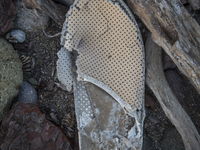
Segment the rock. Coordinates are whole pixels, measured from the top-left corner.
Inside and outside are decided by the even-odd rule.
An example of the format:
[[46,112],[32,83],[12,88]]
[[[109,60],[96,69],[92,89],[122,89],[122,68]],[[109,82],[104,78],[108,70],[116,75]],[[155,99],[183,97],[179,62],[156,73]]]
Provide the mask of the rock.
[[15,18],[16,13],[17,11],[15,6],[12,0],[3,0],[1,1],[0,2],[0,36],[3,36],[13,25],[13,21]]
[[18,54],[13,48],[11,44],[8,43],[5,39],[1,38],[0,39],[0,121],[2,120],[4,116],[8,113],[11,102],[18,93],[19,90],[18,89],[21,84],[22,84],[23,78],[22,64]]
[[164,150],[185,150],[183,142],[181,137],[178,132],[175,128],[171,128],[173,129],[167,130],[165,131],[162,142],[161,142],[163,149]]
[[37,9],[38,14],[40,17],[40,19],[37,17],[36,16],[33,9],[29,9],[25,7],[24,2],[25,1],[19,0],[21,1],[17,1],[16,4],[18,10],[17,13],[17,18],[15,19],[15,23],[16,27],[17,27],[25,31],[37,31],[47,27],[49,23],[49,19],[48,15],[47,15],[43,12]]
[[176,67],[175,63],[174,63],[170,57],[166,54],[167,53],[163,51],[163,67],[164,71],[170,69],[175,69]]
[[17,39],[18,42],[21,43],[25,41],[26,37],[25,31],[24,33],[22,30],[12,30],[11,32],[11,36]]
[[34,104],[27,104],[19,103],[19,102],[15,104],[7,117],[3,119],[0,129],[0,149],[5,150],[12,149],[23,150],[21,149],[37,150],[35,149],[45,150],[49,149],[50,150],[71,150],[70,144],[69,141],[65,135],[56,126],[46,119],[45,120],[45,115],[41,113],[38,106]]
[[33,86],[29,83],[25,81],[23,81],[23,82],[19,89],[18,100],[19,102],[26,103],[36,103],[37,101],[37,93]]

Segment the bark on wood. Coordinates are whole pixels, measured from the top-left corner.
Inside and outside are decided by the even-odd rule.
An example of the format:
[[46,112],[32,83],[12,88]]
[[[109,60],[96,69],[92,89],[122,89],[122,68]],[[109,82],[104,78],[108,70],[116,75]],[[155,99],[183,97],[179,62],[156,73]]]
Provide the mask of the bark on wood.
[[162,108],[167,116],[168,117],[179,132],[183,140],[186,150],[199,150],[200,146],[200,137],[197,130],[194,125],[190,118],[179,103],[169,86],[165,78],[165,76],[163,70],[161,52],[161,47],[160,47],[155,43],[153,41],[150,34],[149,33],[146,43],[145,47],[146,49],[146,82],[147,84],[151,89],[154,93],[162,107]]
[[181,72],[188,78],[200,94],[200,51],[199,53],[200,45],[200,27],[197,23],[186,10],[182,4],[179,0],[139,0],[141,1],[135,0],[128,0],[127,2],[129,7],[136,13],[145,24],[152,33],[153,38],[156,43],[162,47],[165,51],[172,59],[178,67]]
[[41,10],[54,20],[55,22],[62,26],[65,19],[65,12],[63,12],[61,8],[56,5],[52,0],[25,0],[25,2],[24,2],[26,7],[30,9],[39,9]]

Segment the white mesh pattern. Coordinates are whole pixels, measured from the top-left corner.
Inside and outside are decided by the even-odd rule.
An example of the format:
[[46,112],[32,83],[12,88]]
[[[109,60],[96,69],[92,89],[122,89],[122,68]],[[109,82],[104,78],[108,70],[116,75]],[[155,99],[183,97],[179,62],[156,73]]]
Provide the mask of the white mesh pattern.
[[74,89],[75,87],[74,91],[75,89],[75,96],[74,94],[75,100],[76,112],[77,116],[82,116],[83,113],[87,114],[92,120],[93,116],[93,113],[90,102],[86,89],[84,83],[80,81],[80,82],[75,81],[74,85],[75,83]]
[[[135,20],[132,15],[121,7],[126,7],[121,3],[114,2],[107,0],[80,0],[71,7],[67,15],[66,22],[63,27],[62,44],[64,44],[65,48],[69,50],[75,49],[78,51],[79,55],[77,62],[78,71],[78,80],[89,81],[93,83],[107,91],[106,89],[111,89],[109,93],[114,97],[112,93],[114,92],[134,109],[142,109],[143,105],[144,85],[144,50],[139,30]],[[98,82],[89,79],[94,79],[101,82],[104,86]]]
[[71,91],[72,89],[73,82],[72,65],[72,61],[71,56],[69,51],[64,48],[60,48],[62,49],[57,53],[58,57],[57,66],[57,70],[58,78],[61,82],[61,83],[65,85],[68,91]]

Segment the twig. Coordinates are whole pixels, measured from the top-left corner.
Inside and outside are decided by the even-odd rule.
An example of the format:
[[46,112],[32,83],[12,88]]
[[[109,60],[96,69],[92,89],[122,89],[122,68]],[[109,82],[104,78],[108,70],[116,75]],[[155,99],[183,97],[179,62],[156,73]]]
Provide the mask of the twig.
[[63,33],[61,32],[57,33],[53,35],[48,35],[45,31],[44,27],[42,25],[42,21],[40,20],[42,20],[38,13],[37,14],[37,10],[35,9],[33,9],[34,14],[35,14],[39,21],[41,26],[42,26],[42,30],[45,35],[46,36],[50,38],[56,37],[61,35]]
[[56,37],[61,35],[62,33],[63,32],[59,32],[53,35],[48,35],[45,31],[43,27],[42,31],[43,29],[43,33],[46,34],[44,35],[50,38]]

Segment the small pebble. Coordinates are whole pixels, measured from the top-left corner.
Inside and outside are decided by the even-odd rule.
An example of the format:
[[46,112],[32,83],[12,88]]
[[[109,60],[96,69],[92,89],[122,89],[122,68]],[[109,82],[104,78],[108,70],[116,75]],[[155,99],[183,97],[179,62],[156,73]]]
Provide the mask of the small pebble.
[[60,123],[58,119],[57,118],[54,113],[50,113],[50,118],[51,116],[52,121],[58,125],[60,125]]
[[26,36],[25,32],[24,32],[21,30],[14,30],[12,31],[11,32],[11,36],[16,38],[19,43],[21,43],[25,41]]
[[149,116],[148,118],[153,124],[157,124],[159,122],[157,118],[158,117],[153,116]]
[[37,93],[34,87],[29,83],[25,81],[23,81],[23,82],[19,89],[18,97],[18,101],[24,103],[36,103],[37,101]]

